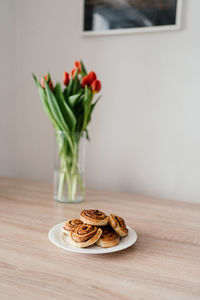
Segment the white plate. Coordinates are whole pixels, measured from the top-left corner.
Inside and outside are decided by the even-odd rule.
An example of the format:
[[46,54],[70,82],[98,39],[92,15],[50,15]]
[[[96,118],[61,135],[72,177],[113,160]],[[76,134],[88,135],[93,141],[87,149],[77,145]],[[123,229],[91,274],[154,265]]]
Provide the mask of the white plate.
[[137,235],[135,231],[131,227],[127,226],[129,232],[127,236],[126,237],[121,239],[119,245],[113,247],[107,248],[101,248],[100,246],[96,245],[91,246],[87,248],[77,248],[70,244],[69,239],[67,236],[64,241],[63,237],[64,233],[61,232],[61,229],[65,222],[63,222],[56,225],[49,230],[48,237],[50,241],[58,247],[62,248],[69,251],[88,254],[98,254],[109,253],[119,251],[125,249],[129,247],[135,243],[137,239]]

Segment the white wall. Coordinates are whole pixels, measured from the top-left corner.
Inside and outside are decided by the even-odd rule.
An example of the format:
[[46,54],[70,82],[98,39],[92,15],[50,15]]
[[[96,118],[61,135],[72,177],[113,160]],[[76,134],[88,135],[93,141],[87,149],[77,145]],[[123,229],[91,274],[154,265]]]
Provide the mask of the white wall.
[[183,0],[182,31],[95,37],[84,37],[80,36],[81,20],[81,0],[56,0],[17,0],[17,127],[17,177],[47,180],[51,180],[53,171],[53,132],[50,124],[43,112],[38,94],[31,77],[31,71],[40,76],[50,70],[54,79],[61,79],[63,71],[72,68],[73,61],[81,57],[86,62],[89,69],[94,69],[103,82],[102,99],[95,111],[90,129],[92,141],[88,144],[86,170],[88,187],[93,188],[114,190],[188,201],[200,201],[200,117],[200,86],[199,82],[200,58],[200,37],[199,33],[200,23],[199,15],[200,1],[192,0]]
[[13,176],[15,173],[15,155],[16,151],[15,147],[16,145],[15,140],[16,134],[15,129],[16,93],[15,95],[16,87],[16,59],[15,55],[16,37],[16,22],[15,3],[11,0],[0,0],[0,176]]

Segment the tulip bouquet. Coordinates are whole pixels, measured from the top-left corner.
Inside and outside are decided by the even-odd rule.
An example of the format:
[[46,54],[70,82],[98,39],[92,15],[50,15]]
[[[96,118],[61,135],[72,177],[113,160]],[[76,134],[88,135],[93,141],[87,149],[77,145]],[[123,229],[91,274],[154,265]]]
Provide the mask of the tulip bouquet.
[[56,198],[60,201],[64,201],[64,188],[67,184],[67,201],[75,201],[77,186],[78,184],[82,192],[82,197],[84,197],[84,186],[78,164],[79,146],[80,141],[84,133],[85,133],[88,140],[89,138],[87,126],[91,120],[91,116],[95,106],[100,98],[99,96],[94,102],[95,94],[99,92],[101,88],[101,83],[97,78],[95,72],[91,71],[88,74],[82,61],[76,61],[70,74],[64,71],[63,80],[64,89],[58,81],[54,86],[49,73],[42,78],[41,83],[33,73],[33,75],[42,103],[44,110],[49,118],[54,128],[59,151],[60,164],[59,175],[58,190]]

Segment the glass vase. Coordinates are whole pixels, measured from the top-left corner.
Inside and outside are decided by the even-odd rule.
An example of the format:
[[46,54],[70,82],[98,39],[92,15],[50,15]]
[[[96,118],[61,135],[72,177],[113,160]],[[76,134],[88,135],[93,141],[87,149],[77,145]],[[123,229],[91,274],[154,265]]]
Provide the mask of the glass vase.
[[55,153],[55,158],[54,181],[54,200],[64,203],[76,203],[84,201],[85,193],[84,170],[85,164],[85,155],[86,137],[85,132],[80,133],[78,132],[68,134],[68,133],[60,131],[56,131],[56,143],[57,145]]

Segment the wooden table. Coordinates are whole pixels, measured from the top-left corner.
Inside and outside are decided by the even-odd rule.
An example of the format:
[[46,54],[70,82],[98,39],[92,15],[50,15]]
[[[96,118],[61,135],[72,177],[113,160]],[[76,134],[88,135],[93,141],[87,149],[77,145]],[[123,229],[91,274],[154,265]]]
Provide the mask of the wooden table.
[[[119,299],[178,300],[200,299],[200,205],[156,199],[146,197],[99,191],[88,191],[85,202],[78,204],[59,204],[52,200],[52,186],[46,183],[42,183],[11,179],[1,178],[0,183],[0,299],[35,299],[65,299],[69,300],[78,299],[84,300],[91,299]],[[50,228],[57,223],[72,217],[79,217],[79,211],[86,208],[97,208],[108,213],[112,212],[120,215],[126,219],[127,223],[138,232],[138,240],[136,244],[128,249],[113,254],[95,255],[88,255],[68,252],[55,246],[48,241],[47,233]]]

